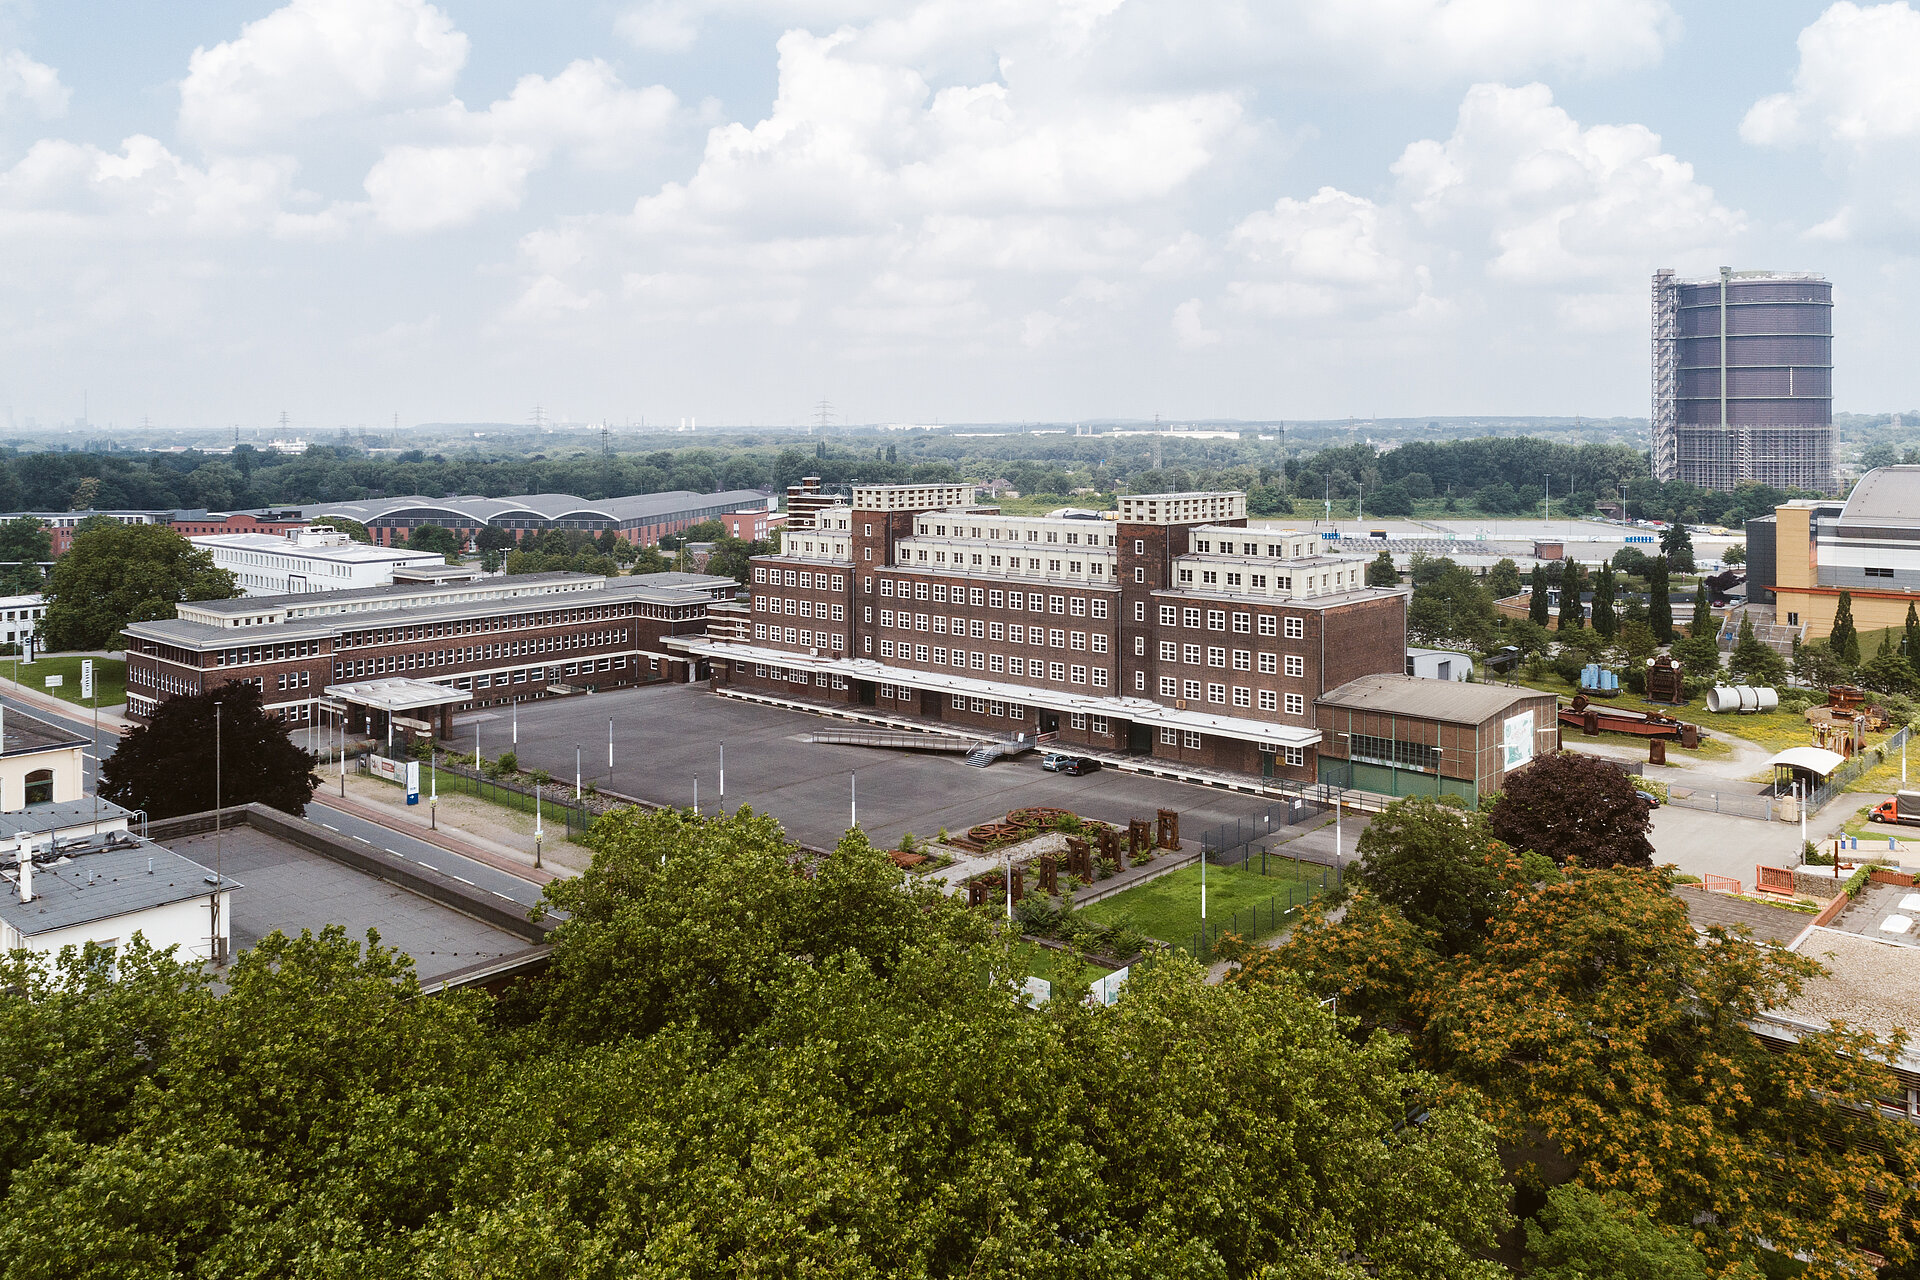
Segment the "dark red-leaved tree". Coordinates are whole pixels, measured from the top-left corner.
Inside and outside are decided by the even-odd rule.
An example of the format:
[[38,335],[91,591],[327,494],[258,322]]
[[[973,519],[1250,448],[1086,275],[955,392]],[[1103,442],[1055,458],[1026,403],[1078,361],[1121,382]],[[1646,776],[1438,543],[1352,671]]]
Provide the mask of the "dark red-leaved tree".
[[144,810],[153,819],[211,810],[215,807],[216,745],[215,706],[219,706],[219,802],[227,806],[259,802],[296,815],[302,815],[320,780],[311,771],[317,759],[291,742],[283,724],[264,712],[261,692],[249,683],[226,683],[204,693],[171,697],[158,705],[149,723],[128,733],[102,765],[100,795],[127,807]]
[[1650,807],[1625,771],[1611,761],[1566,750],[1541,757],[1508,778],[1504,792],[1487,813],[1491,833],[1514,848],[1532,850],[1562,865],[1575,858],[1585,867],[1651,867],[1653,850],[1649,839]]

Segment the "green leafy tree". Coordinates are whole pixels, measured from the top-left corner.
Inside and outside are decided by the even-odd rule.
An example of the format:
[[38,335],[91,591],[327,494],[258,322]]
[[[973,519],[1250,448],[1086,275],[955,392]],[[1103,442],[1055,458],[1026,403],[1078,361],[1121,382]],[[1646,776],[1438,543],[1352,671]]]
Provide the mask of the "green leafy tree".
[[1483,649],[1491,639],[1496,620],[1491,597],[1471,573],[1450,560],[1442,559],[1417,566],[1425,581],[1414,589],[1408,612],[1408,634],[1432,644],[1456,643]]
[[1687,635],[1692,636],[1710,636],[1716,634],[1716,626],[1712,613],[1705,582],[1703,580],[1697,584],[1693,604],[1693,613],[1687,628]]
[[1529,1280],[1712,1280],[1706,1262],[1680,1230],[1659,1224],[1634,1208],[1629,1197],[1617,1196],[1613,1202],[1574,1182],[1549,1189],[1541,1214],[1525,1223]]
[[1916,611],[1914,603],[1910,602],[1904,625],[1901,651],[1908,659],[1910,663],[1920,663],[1920,611]]
[[10,521],[0,522],[0,591],[9,594],[29,594],[41,591],[45,583],[45,572],[41,566],[53,560],[51,537],[45,526],[35,517],[23,516]]
[[1595,633],[1611,641],[1619,628],[1615,609],[1616,589],[1614,569],[1610,563],[1603,562],[1595,573],[1592,606],[1592,627]]
[[1728,659],[1729,671],[1743,683],[1756,686],[1776,686],[1784,683],[1788,673],[1787,662],[1775,649],[1758,639],[1754,631],[1750,614],[1743,611],[1737,642]]
[[1489,572],[1487,582],[1488,589],[1495,599],[1506,599],[1521,593],[1522,581],[1516,562],[1510,557],[1501,557]]
[[1825,644],[1797,644],[1791,664],[1791,670],[1796,680],[1806,686],[1821,688],[1845,682],[1851,676],[1851,668],[1843,662]]
[[414,528],[408,540],[409,549],[419,551],[437,553],[450,560],[458,556],[462,549],[461,542],[451,530],[436,524],[425,524]]
[[666,572],[671,569],[671,562],[655,547],[642,547],[633,562],[631,573],[638,575]]
[[1910,694],[1915,691],[1917,682],[1914,668],[1903,655],[1893,651],[1890,645],[1883,645],[1882,650],[1859,668],[1859,682],[1875,691],[1893,694]]
[[302,814],[320,780],[311,772],[318,758],[293,744],[282,723],[264,712],[261,692],[250,683],[229,682],[199,694],[177,695],[159,703],[149,721],[129,731],[101,767],[101,795],[129,808],[143,810],[154,819],[214,809],[216,802],[216,712],[218,708],[218,803],[229,806],[260,802],[296,815]]
[[1699,636],[1687,636],[1675,642],[1671,648],[1671,655],[1682,663],[1687,675],[1701,679],[1718,680],[1721,669],[1721,657],[1717,641],[1713,637]]
[[1366,572],[1366,585],[1377,587],[1389,587],[1399,585],[1399,576],[1390,552],[1383,550],[1368,564]]
[[1577,562],[1567,561],[1562,573],[1560,604],[1558,615],[1560,631],[1569,632],[1582,629],[1584,624],[1583,592],[1584,578],[1582,568]]
[[1647,572],[1649,588],[1649,624],[1656,639],[1660,644],[1669,644],[1676,638],[1669,595],[1668,569],[1666,560],[1655,558],[1648,561]]
[[240,594],[232,574],[214,567],[213,557],[164,525],[122,525],[117,523],[76,533],[70,550],[60,558],[46,587],[47,605],[42,631],[51,647],[58,649],[97,649],[118,645],[121,630],[130,623],[174,617],[177,602],[228,599]]
[[1536,564],[1529,575],[1529,621],[1546,628],[1550,617],[1549,610],[1548,585],[1546,571],[1542,565]]
[[1677,518],[1668,524],[1661,536],[1660,547],[1670,570],[1675,572],[1690,573],[1695,569],[1694,550],[1690,531],[1684,521]]
[[1371,821],[1359,839],[1352,874],[1367,891],[1397,908],[1411,925],[1431,935],[1440,954],[1449,956],[1478,943],[1501,898],[1512,887],[1503,872],[1508,860],[1481,813],[1469,810],[1453,798],[1413,797],[1393,803]]
[[1835,616],[1827,644],[1833,654],[1850,667],[1859,665],[1860,659],[1860,648],[1858,634],[1852,615],[1850,592],[1842,588],[1839,594]]
[[1570,751],[1560,751],[1537,758],[1506,779],[1503,790],[1486,815],[1491,833],[1512,847],[1545,855],[1561,866],[1576,859],[1586,867],[1651,867],[1653,850],[1649,839],[1650,809],[1624,770],[1610,760]]
[[1729,546],[1723,554],[1722,558],[1725,564],[1732,566],[1745,564],[1746,560],[1746,548],[1744,543],[1737,543]]
[[518,544],[513,530],[497,526],[489,525],[480,529],[475,538],[476,545],[484,552],[495,552],[504,553],[515,549]]

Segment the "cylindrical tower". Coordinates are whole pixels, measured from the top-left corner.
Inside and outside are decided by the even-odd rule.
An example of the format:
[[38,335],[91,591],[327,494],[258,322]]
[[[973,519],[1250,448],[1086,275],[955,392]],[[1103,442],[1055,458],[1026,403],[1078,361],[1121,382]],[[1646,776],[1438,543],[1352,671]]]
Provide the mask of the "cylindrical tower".
[[1675,334],[1677,376],[1672,411],[1676,479],[1724,491],[1746,482],[1830,492],[1833,473],[1831,284],[1819,275],[1723,270],[1717,279],[1679,282]]

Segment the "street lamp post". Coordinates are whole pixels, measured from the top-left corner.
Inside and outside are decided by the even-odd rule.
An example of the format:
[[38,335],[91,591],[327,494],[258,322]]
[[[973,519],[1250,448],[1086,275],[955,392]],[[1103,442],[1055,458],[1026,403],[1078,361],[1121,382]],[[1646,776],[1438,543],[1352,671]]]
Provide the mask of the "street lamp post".
[[581,749],[577,743],[576,748],[576,804],[582,799]]
[[542,819],[540,787],[536,784],[534,788],[536,803],[536,828],[535,832],[536,844],[535,869],[542,869],[542,849],[544,833]]
[[720,743],[719,748],[719,800],[720,808],[724,813],[725,795],[725,768],[724,743]]
[[858,828],[857,813],[857,772],[850,772],[850,829]]

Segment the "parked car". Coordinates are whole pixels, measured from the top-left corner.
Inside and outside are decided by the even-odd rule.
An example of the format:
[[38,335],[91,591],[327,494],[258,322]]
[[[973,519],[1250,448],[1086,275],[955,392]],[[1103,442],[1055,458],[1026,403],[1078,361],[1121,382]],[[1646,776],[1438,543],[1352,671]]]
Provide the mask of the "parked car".
[[1098,760],[1086,757],[1070,758],[1067,763],[1060,767],[1059,771],[1070,776],[1079,776],[1099,771],[1102,766]]
[[1661,804],[1660,799],[1652,793],[1644,790],[1637,790],[1636,794],[1648,803],[1650,809],[1658,808]]
[[1074,761],[1075,757],[1065,753],[1054,752],[1043,755],[1040,763],[1043,770],[1058,772]]

